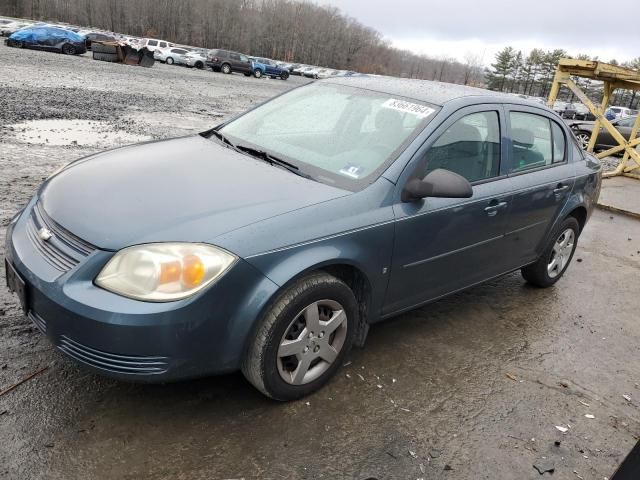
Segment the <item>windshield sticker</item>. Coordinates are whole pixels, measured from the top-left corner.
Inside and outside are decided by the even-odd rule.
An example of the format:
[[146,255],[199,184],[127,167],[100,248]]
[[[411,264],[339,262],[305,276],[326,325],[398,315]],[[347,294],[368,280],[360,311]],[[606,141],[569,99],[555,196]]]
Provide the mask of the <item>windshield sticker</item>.
[[342,174],[350,177],[356,179],[360,178],[361,175],[363,171],[363,168],[359,166],[349,164],[338,171]]
[[391,98],[385,102],[381,105],[383,108],[387,108],[415,115],[421,118],[425,118],[432,114],[435,110],[432,108],[423,105],[405,101]]

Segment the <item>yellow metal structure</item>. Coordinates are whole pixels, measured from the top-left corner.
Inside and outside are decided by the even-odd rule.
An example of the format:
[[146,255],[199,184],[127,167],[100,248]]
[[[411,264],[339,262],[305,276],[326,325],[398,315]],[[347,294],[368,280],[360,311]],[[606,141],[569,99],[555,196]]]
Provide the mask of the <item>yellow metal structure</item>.
[[[633,178],[640,179],[640,154],[636,148],[640,143],[640,138],[636,138],[640,125],[640,114],[636,119],[629,140],[625,139],[604,115],[613,91],[618,88],[640,91],[640,72],[601,62],[563,58],[558,65],[548,100],[548,106],[552,107],[556,100],[561,85],[565,85],[576,95],[595,117],[595,122],[592,135],[587,150],[593,152],[598,134],[604,127],[620,145],[596,154],[599,159],[624,150],[624,157],[614,172],[607,172],[604,176],[626,175]],[[597,108],[572,79],[572,75],[604,82],[604,95],[601,103]]]

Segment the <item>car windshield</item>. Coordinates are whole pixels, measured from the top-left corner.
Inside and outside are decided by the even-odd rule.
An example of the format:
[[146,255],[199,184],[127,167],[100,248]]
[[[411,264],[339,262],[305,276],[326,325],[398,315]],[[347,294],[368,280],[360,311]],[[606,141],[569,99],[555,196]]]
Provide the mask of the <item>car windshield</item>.
[[296,89],[246,113],[218,130],[236,145],[252,147],[281,158],[294,165],[303,173],[320,182],[355,191],[374,181],[386,167],[434,116],[438,107],[411,99],[400,98],[393,95],[328,83],[317,83]]

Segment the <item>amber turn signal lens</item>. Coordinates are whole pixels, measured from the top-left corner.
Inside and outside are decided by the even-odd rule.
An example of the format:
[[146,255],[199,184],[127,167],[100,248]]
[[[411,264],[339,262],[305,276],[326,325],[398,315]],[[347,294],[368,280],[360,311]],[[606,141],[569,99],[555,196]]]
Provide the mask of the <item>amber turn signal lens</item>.
[[182,267],[180,261],[174,261],[170,262],[162,263],[160,269],[159,283],[164,284],[179,281],[181,276],[182,271]]
[[187,255],[183,260],[182,281],[184,285],[191,288],[200,284],[203,280],[206,272],[204,264],[198,256],[194,255]]

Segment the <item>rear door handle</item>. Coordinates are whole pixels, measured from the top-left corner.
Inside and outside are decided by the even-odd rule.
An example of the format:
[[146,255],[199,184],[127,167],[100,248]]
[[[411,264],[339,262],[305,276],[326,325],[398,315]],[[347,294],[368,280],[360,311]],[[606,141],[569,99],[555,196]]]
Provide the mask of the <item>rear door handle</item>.
[[554,189],[554,194],[558,195],[565,191],[569,189],[570,187],[571,186],[567,185],[558,184],[557,188]]
[[507,207],[508,203],[505,201],[499,201],[501,202],[491,204],[484,209],[488,216],[495,216],[501,208],[502,209],[503,209]]

